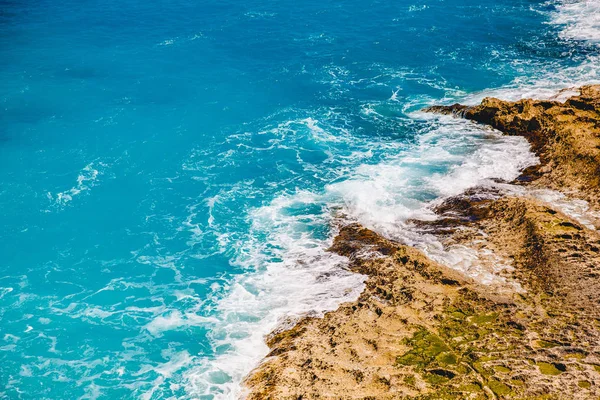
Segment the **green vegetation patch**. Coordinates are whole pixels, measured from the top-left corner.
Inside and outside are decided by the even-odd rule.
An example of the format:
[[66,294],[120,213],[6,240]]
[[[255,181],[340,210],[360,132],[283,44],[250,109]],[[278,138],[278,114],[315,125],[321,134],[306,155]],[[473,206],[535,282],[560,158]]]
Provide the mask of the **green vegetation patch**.
[[454,365],[458,363],[458,359],[456,355],[454,353],[448,352],[444,352],[440,354],[436,357],[437,361],[442,364]]
[[433,385],[437,385],[442,384],[450,380],[449,379],[449,378],[445,376],[437,374],[429,373],[425,373],[424,375],[423,373],[423,378],[429,383]]
[[562,371],[554,364],[543,362],[538,362],[537,365],[540,370],[541,373],[545,375],[559,375],[564,371]]
[[475,382],[464,385],[465,386],[460,387],[461,392],[462,391],[469,392],[474,392],[476,393],[483,392],[483,390],[479,384]]
[[397,358],[397,364],[402,365],[413,365],[422,369],[435,362],[441,365],[453,365],[458,362],[458,358],[440,337],[430,332],[426,328],[421,328],[414,334],[412,338],[404,340],[406,344],[413,348],[403,355]]
[[538,346],[542,348],[551,348],[559,346],[560,345],[554,342],[543,340],[538,340],[537,343]]
[[569,354],[568,353],[565,357],[567,358],[574,359],[582,359],[586,357],[586,354],[581,352],[574,352]]
[[579,387],[587,389],[591,387],[591,383],[588,381],[579,381],[578,384]]
[[415,376],[411,375],[408,375],[404,377],[404,383],[411,387],[415,387],[416,383],[416,379]]
[[484,314],[472,316],[470,319],[472,323],[479,325],[485,324],[496,321],[498,317],[498,313],[492,313],[488,314]]
[[511,388],[507,385],[501,382],[494,380],[492,380],[487,383],[488,387],[498,396],[502,398],[507,395],[511,392]]
[[511,369],[507,367],[499,365],[493,367],[496,372],[506,373],[510,373],[511,371]]

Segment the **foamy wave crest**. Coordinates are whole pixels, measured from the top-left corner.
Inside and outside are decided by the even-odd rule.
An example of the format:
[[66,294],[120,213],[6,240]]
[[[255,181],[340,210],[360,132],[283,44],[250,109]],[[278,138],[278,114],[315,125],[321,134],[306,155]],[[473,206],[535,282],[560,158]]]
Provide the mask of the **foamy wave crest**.
[[540,161],[531,151],[525,139],[518,137],[507,137],[498,132],[468,122],[447,117],[441,117],[431,122],[431,130],[422,136],[416,148],[406,153],[399,153],[386,162],[376,165],[361,165],[352,178],[329,186],[328,190],[342,198],[348,214],[364,225],[389,237],[420,248],[437,261],[458,270],[486,284],[502,283],[506,280],[499,276],[498,271],[511,267],[501,260],[496,260],[488,251],[460,246],[446,247],[434,236],[417,231],[407,222],[411,219],[431,220],[437,218],[431,208],[444,198],[459,194],[472,187],[495,184],[495,180],[510,181],[519,176],[521,170]]
[[568,1],[562,1],[556,4],[556,10],[552,15],[550,23],[563,27],[560,33],[560,38],[571,40],[580,40],[592,42],[596,44],[600,44],[600,2],[596,0],[572,0]]
[[507,85],[499,88],[488,89],[459,97],[453,97],[451,101],[458,101],[464,104],[471,105],[479,104],[486,97],[494,97],[510,101],[516,101],[529,98],[543,100],[549,100],[564,101],[570,97],[578,94],[576,88],[584,85],[600,83],[600,57],[596,55],[589,55],[581,64],[570,67],[544,67],[551,72],[535,76],[524,76],[517,78]]
[[219,321],[210,325],[210,339],[217,355],[214,359],[205,359],[197,366],[186,373],[187,391],[194,396],[212,395],[217,399],[233,399],[241,394],[240,382],[269,351],[264,338],[275,329],[289,326],[305,315],[320,316],[325,312],[336,309],[341,302],[355,300],[362,291],[365,277],[346,270],[346,258],[325,251],[331,241],[331,236],[320,237],[319,232],[324,232],[330,224],[330,213],[323,209],[322,198],[309,192],[300,192],[290,195],[281,195],[270,204],[251,212],[252,228],[250,238],[243,249],[243,254],[236,262],[242,267],[248,269],[247,273],[236,276],[224,287],[214,287],[215,296],[223,296],[216,301],[215,311],[219,316]]
[[[530,152],[528,143],[523,138],[502,136],[499,132],[464,121],[445,116],[432,120],[429,132],[421,136],[415,147],[390,156],[386,161],[375,165],[365,164],[358,166],[350,178],[341,182],[329,185],[327,189],[333,197],[339,197],[350,214],[361,223],[387,235],[399,237],[405,230],[405,221],[409,219],[432,219],[436,217],[430,209],[430,203],[436,199],[453,196],[492,179],[511,180],[516,178],[522,169],[537,163],[538,159]],[[408,237],[403,240],[413,242]]]

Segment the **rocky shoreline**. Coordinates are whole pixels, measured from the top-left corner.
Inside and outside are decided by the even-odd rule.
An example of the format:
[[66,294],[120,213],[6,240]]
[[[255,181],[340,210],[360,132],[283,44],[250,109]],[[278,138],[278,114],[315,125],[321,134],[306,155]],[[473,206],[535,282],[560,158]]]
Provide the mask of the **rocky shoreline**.
[[[346,303],[321,318],[305,318],[291,329],[269,336],[270,355],[246,378],[247,399],[484,399],[508,398],[523,399],[588,399],[600,397],[600,235],[597,230],[600,205],[600,86],[586,86],[565,102],[526,100],[511,103],[487,97],[479,106],[435,106],[425,111],[451,114],[491,126],[509,135],[525,136],[542,162],[528,170],[513,184],[527,189],[520,192],[474,188],[437,206],[437,221],[413,221],[416,227],[437,235],[445,245],[479,246],[512,266],[497,273],[505,284],[481,284],[427,258],[421,251],[389,240],[355,223],[342,228],[330,250],[350,258],[351,270],[368,276],[366,287],[356,302]],[[586,200],[587,213],[585,220],[533,194],[548,189],[562,192],[575,201]]]

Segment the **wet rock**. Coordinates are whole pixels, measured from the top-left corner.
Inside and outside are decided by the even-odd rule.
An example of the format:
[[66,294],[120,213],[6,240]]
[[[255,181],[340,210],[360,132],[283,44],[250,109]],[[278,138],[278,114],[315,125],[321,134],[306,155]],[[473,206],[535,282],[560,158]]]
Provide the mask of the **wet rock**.
[[555,101],[525,99],[515,102],[504,101],[496,98],[485,98],[480,105],[469,107],[456,104],[449,106],[438,106],[428,107],[423,111],[451,114],[491,126],[509,135],[523,136],[530,142],[533,151],[540,157],[541,165],[532,168],[521,177],[521,181],[530,182],[540,180],[539,185],[561,190],[567,189],[577,192],[577,196],[593,203],[596,207],[600,205],[600,85],[590,85],[578,89],[580,94],[570,98],[563,103]]

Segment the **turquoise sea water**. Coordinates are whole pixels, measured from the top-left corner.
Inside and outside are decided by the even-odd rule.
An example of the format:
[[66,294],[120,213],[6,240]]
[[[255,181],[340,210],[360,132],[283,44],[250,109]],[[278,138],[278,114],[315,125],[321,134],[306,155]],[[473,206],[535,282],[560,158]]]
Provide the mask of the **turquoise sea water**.
[[599,5],[592,1],[479,0],[315,1],[167,1],[1,1],[0,6],[0,360],[0,399],[142,398],[234,399],[240,394],[240,381],[267,352],[264,335],[304,314],[318,314],[358,295],[364,278],[345,271],[345,259],[325,252],[339,221],[356,220],[387,235],[421,247],[453,266],[465,265],[460,253],[447,253],[433,239],[412,231],[406,221],[412,217],[431,218],[430,203],[490,179],[513,179],[522,168],[536,162],[526,143],[459,121],[418,114],[420,108],[431,103],[474,102],[488,94],[509,98],[552,95],[558,88],[598,80]]

